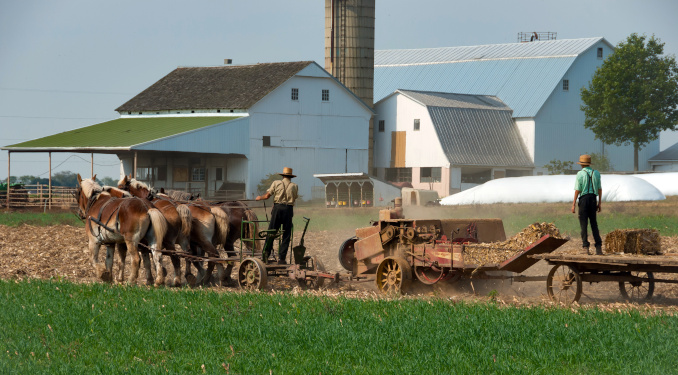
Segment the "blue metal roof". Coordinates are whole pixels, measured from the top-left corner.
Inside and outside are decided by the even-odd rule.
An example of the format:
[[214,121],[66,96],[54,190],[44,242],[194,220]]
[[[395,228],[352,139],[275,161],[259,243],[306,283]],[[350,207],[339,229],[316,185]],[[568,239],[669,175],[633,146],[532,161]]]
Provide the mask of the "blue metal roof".
[[587,38],[585,39],[555,40],[550,41],[479,46],[375,51],[375,72],[374,95],[375,103],[399,89],[427,91],[449,92],[480,95],[493,95],[498,97],[514,110],[513,117],[534,117],[578,56],[586,51],[601,40],[611,46],[604,38]]

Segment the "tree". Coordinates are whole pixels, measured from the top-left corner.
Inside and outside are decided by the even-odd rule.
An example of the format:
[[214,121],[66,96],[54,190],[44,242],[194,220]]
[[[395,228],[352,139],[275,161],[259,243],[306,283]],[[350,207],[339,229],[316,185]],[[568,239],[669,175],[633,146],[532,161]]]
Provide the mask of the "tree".
[[571,171],[573,171],[573,161],[562,161],[554,159],[544,166],[549,172],[549,175],[572,174]]
[[597,70],[588,86],[581,89],[582,109],[586,116],[584,127],[592,130],[597,138],[608,144],[622,145],[632,144],[634,148],[634,170],[638,171],[638,151],[646,144],[657,139],[661,131],[671,129],[675,130],[678,122],[678,66],[674,55],[662,56],[665,44],[653,36],[649,38],[633,33],[624,41],[619,43],[614,52],[610,54]]
[[608,157],[603,154],[594,153],[590,153],[591,159],[591,166],[600,172],[608,172],[614,170]]

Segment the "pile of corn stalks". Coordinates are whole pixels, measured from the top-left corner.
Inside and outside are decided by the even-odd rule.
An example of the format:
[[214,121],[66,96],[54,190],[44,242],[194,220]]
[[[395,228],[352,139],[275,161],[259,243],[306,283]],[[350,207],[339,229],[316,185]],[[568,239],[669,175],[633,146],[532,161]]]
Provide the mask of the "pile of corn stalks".
[[604,249],[605,253],[618,253],[641,254],[661,254],[661,244],[659,232],[655,229],[617,229],[607,234],[604,243]]
[[482,265],[493,263],[500,263],[505,261],[535,242],[545,235],[549,235],[556,238],[562,238],[558,228],[552,223],[536,223],[532,224],[514,236],[504,241],[500,242],[473,244],[464,245],[464,263]]

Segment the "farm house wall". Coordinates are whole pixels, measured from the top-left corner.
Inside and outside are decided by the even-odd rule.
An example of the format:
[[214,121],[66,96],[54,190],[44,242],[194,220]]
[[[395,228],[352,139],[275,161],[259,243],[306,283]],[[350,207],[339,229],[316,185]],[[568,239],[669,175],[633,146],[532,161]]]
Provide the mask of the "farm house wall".
[[[449,163],[441,146],[431,120],[427,107],[422,105],[399,93],[395,93],[375,105],[375,142],[375,167],[386,168],[391,167],[391,132],[396,131],[406,131],[406,149],[405,162],[407,167],[449,167]],[[420,131],[414,131],[414,119],[420,119]],[[379,132],[379,120],[384,120],[384,132]]]
[[[303,199],[322,198],[322,196],[312,196],[312,191],[322,192],[322,184],[314,178],[312,174],[327,173],[367,172],[370,110],[363,105],[359,100],[317,66],[311,64],[296,76],[281,85],[250,109],[249,160],[249,174],[247,184],[247,194],[250,198],[256,196],[256,185],[269,174],[281,172],[284,167],[292,167],[297,178],[293,181],[299,185],[299,191]],[[291,100],[291,88],[298,88],[298,100]],[[330,100],[326,102],[322,101],[322,92],[329,89]],[[270,146],[263,146],[263,136],[270,137]]]
[[[582,104],[580,92],[582,87],[588,86],[597,68],[605,61],[597,58],[597,48],[603,47],[603,59],[612,52],[606,43],[600,41],[578,57],[556,86],[535,118],[534,161],[537,172],[547,173],[543,166],[552,160],[571,161],[577,161],[580,154],[589,153],[604,153],[611,161],[615,170],[622,171],[633,170],[633,146],[619,146],[603,145],[601,141],[596,140],[592,131],[584,128],[585,114],[579,109]],[[653,141],[639,151],[639,169],[644,170],[649,169],[647,160],[659,152],[659,141]],[[568,91],[563,91],[563,80],[568,80],[569,86]]]

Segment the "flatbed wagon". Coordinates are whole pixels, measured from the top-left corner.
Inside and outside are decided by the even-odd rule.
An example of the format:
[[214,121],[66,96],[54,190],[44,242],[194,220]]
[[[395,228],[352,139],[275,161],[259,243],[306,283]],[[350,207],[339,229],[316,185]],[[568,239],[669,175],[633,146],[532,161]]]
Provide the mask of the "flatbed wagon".
[[549,272],[546,281],[547,293],[551,299],[557,302],[568,304],[578,301],[581,296],[584,282],[594,283],[603,282],[617,282],[621,296],[627,300],[637,302],[649,301],[654,293],[655,283],[678,283],[677,279],[656,278],[654,274],[678,274],[678,256],[660,255],[632,255],[628,254],[608,255],[560,254],[535,254],[530,257],[535,260],[544,260],[553,266]]

